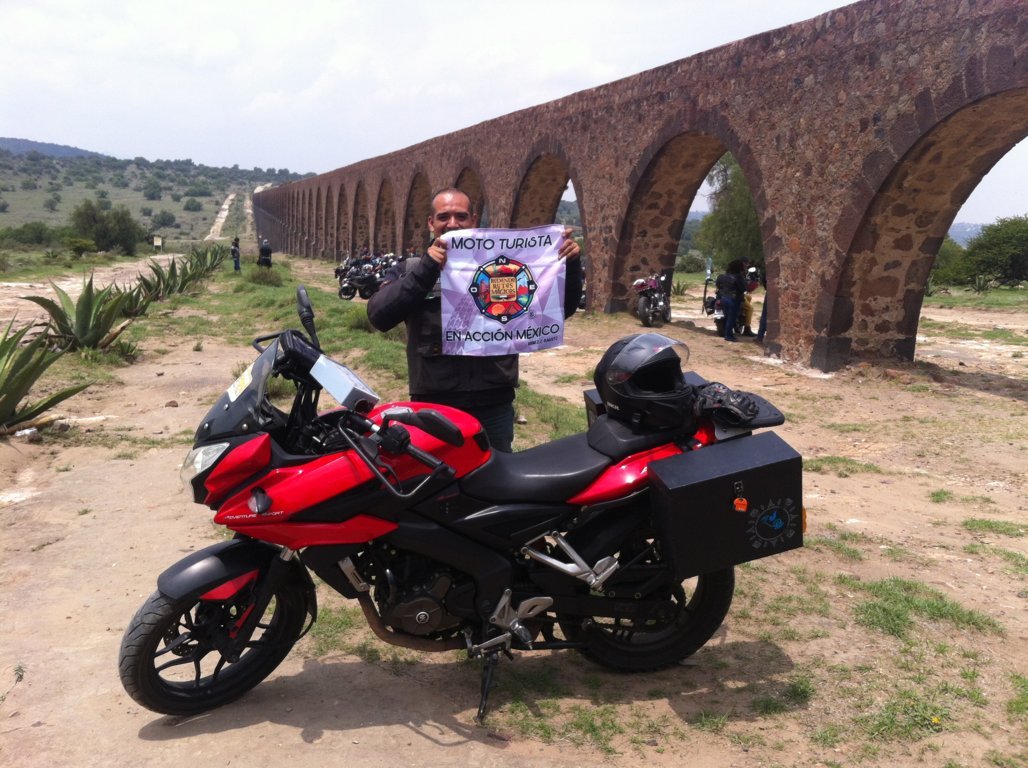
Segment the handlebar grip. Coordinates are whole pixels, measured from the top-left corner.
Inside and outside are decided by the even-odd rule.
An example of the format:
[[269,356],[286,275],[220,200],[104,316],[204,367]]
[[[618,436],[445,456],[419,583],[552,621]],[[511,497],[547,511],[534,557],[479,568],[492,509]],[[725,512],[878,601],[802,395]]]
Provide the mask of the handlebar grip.
[[434,471],[440,467],[445,466],[445,462],[437,458],[431,454],[411,444],[407,448],[407,453],[414,458],[430,467]]

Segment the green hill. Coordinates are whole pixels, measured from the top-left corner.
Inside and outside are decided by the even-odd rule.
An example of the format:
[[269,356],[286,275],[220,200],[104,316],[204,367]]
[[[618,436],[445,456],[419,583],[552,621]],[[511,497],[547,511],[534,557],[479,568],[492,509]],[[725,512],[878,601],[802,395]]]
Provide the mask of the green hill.
[[28,225],[44,224],[49,228],[66,227],[73,209],[90,198],[103,208],[122,206],[149,232],[174,240],[202,239],[209,231],[222,204],[229,194],[235,193],[240,201],[259,185],[285,183],[309,176],[284,169],[264,169],[218,168],[196,164],[191,160],[118,159],[78,148],[21,139],[0,138],[0,245],[4,244],[4,232]]

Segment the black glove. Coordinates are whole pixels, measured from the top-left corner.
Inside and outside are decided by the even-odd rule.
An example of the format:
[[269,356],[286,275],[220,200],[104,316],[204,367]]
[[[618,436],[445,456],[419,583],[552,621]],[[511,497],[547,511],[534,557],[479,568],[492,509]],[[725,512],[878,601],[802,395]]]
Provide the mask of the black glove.
[[728,425],[737,426],[745,424],[752,420],[758,413],[759,407],[749,394],[732,390],[719,382],[713,382],[698,389],[696,395],[695,412],[697,416],[708,415]]

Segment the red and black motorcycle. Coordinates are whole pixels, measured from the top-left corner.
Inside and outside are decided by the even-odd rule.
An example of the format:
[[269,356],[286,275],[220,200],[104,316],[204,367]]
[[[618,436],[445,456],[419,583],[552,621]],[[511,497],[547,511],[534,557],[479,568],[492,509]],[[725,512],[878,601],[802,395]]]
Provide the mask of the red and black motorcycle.
[[[259,357],[223,394],[202,421],[182,471],[196,501],[216,510],[214,521],[235,532],[235,537],[195,552],[167,569],[126,629],[119,656],[120,679],[133,700],[156,712],[188,716],[234,701],[269,675],[317,618],[317,597],[311,573],[360,606],[374,634],[388,643],[424,651],[461,649],[484,661],[478,716],[484,717],[498,655],[512,650],[572,649],[605,666],[641,672],[667,666],[699,650],[719,627],[732,603],[735,564],[802,546],[801,457],[773,432],[752,432],[785,420],[769,402],[681,372],[684,344],[655,333],[636,335],[614,344],[597,367],[597,390],[585,393],[590,425],[584,432],[513,454],[492,451],[478,421],[458,409],[420,403],[380,403],[356,374],[321,353],[306,290],[297,290],[298,313],[307,335],[293,329],[254,340]],[[295,383],[295,395],[288,413],[271,403],[268,384],[275,375]],[[339,407],[318,409],[323,390]]]

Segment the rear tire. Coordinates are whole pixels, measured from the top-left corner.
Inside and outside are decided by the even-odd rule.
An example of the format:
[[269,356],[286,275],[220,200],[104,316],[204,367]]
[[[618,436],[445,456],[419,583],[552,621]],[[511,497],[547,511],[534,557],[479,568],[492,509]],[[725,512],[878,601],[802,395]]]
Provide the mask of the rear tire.
[[152,594],[129,623],[123,638],[119,656],[119,672],[124,688],[136,702],[153,711],[176,716],[192,715],[219,707],[241,696],[262,681],[281,663],[303,631],[308,610],[306,593],[298,582],[287,582],[279,587],[249,642],[237,661],[229,662],[216,646],[228,642],[230,632],[242,619],[253,598],[253,588],[244,589],[236,596],[224,602],[200,601],[193,598],[174,600],[158,591]]
[[723,319],[715,319],[715,325],[718,336],[724,337],[724,327],[725,327]]
[[558,617],[562,631],[569,640],[584,643],[580,651],[584,656],[597,663],[616,670],[635,672],[651,671],[669,666],[695,653],[709,640],[721,625],[730,607],[734,591],[734,566],[725,569],[701,575],[682,584],[676,584],[668,589],[668,597],[675,607],[675,615],[667,622],[650,621],[634,626],[631,620],[594,617],[585,619]]

